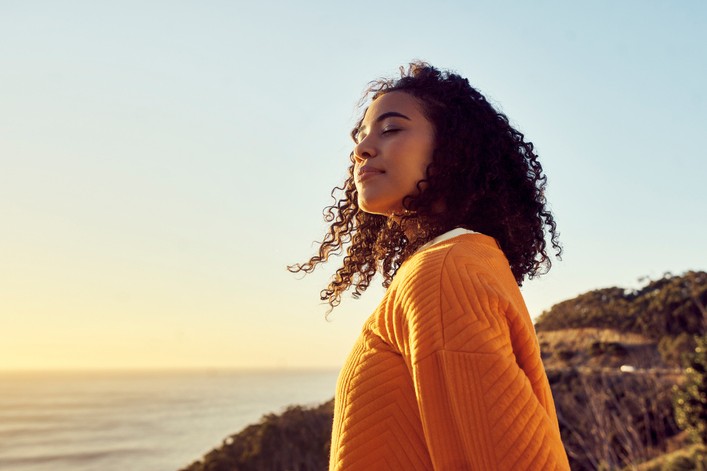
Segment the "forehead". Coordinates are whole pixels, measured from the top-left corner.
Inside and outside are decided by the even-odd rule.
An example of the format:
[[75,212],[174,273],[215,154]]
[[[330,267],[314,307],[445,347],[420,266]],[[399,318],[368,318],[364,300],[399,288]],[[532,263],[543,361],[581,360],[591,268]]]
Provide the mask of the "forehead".
[[374,122],[378,116],[392,111],[400,113],[405,115],[412,119],[419,117],[423,117],[423,114],[420,102],[414,97],[407,93],[399,91],[393,91],[380,96],[371,103],[365,112],[361,125],[362,129]]

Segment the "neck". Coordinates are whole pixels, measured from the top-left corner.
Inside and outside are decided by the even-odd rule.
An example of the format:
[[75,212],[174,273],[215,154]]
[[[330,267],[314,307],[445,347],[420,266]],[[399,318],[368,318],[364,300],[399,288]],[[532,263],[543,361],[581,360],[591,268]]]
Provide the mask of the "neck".
[[399,225],[402,231],[410,244],[418,243],[418,239],[426,237],[426,231],[421,226],[419,219],[414,217],[405,217],[394,215],[390,216],[391,221]]

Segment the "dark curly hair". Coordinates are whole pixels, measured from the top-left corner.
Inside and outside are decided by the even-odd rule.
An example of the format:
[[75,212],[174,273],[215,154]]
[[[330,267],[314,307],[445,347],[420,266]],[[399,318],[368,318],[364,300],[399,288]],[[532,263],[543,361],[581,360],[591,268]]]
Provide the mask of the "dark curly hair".
[[[384,287],[388,287],[401,264],[422,245],[434,237],[456,227],[464,227],[493,237],[504,253],[519,286],[525,277],[532,278],[547,272],[552,264],[546,250],[546,229],[550,234],[550,241],[559,259],[562,251],[554,218],[546,205],[545,193],[546,179],[532,143],[525,141],[524,135],[511,126],[507,117],[498,111],[464,78],[452,72],[439,70],[424,62],[412,62],[405,71],[402,66],[400,79],[382,79],[372,82],[362,98],[362,103],[370,96],[372,101],[389,92],[398,91],[409,94],[418,100],[425,116],[433,125],[435,132],[435,148],[424,179],[417,184],[418,194],[404,197],[405,213],[400,219],[365,213],[359,209],[354,181],[354,152],[344,185],[331,190],[334,204],[324,209],[324,218],[330,225],[317,253],[306,262],[288,267],[289,271],[310,273],[319,264],[327,261],[332,254],[341,254],[346,246],[346,256],[328,286],[321,293],[321,299],[334,307],[340,303],[342,293],[353,285],[353,297],[361,296],[377,272],[382,274]],[[412,224],[418,236],[410,241],[403,230]],[[363,116],[350,134],[355,141]]]

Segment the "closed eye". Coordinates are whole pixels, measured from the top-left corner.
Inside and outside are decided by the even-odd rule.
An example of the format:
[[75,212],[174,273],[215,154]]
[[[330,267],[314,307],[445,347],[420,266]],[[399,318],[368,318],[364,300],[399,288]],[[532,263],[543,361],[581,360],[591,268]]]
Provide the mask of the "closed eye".
[[400,131],[400,129],[396,128],[391,128],[389,129],[384,129],[382,132],[382,134],[386,134],[393,133]]

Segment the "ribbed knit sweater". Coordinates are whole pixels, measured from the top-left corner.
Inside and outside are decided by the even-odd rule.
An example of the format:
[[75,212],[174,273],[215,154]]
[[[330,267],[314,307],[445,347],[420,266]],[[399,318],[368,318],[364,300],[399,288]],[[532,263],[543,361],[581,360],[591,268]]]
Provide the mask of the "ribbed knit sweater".
[[561,440],[550,387],[540,358],[538,342],[529,314],[507,261],[493,238],[479,234],[466,234],[438,243],[411,256],[400,268],[379,306],[368,320],[339,377],[337,388],[329,470],[516,470],[568,470],[569,466]]

